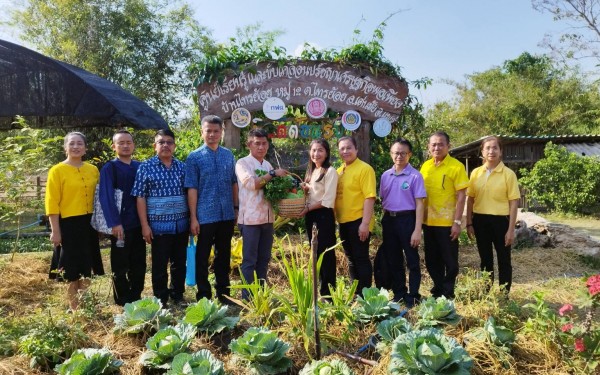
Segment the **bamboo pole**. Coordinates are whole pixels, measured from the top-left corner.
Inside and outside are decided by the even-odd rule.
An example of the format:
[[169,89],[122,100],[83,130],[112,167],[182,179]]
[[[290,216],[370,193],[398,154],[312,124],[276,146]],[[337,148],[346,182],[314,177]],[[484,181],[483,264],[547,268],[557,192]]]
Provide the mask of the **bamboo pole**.
[[312,255],[312,270],[313,298],[314,330],[316,358],[318,361],[321,357],[321,348],[319,328],[318,313],[318,275],[317,271],[318,253],[318,229],[315,221],[312,227],[312,237],[311,241]]

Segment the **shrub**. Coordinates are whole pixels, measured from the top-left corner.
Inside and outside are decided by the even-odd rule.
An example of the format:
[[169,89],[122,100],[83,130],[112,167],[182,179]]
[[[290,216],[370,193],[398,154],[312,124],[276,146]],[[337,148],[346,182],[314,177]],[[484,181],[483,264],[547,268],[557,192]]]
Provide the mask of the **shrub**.
[[600,195],[600,180],[598,176],[600,172],[600,161],[596,157],[579,156],[560,146],[548,142],[544,151],[544,158],[538,161],[531,170],[522,169],[520,183],[528,189],[531,198],[541,203],[550,209],[562,212],[583,213],[589,213],[598,207]]

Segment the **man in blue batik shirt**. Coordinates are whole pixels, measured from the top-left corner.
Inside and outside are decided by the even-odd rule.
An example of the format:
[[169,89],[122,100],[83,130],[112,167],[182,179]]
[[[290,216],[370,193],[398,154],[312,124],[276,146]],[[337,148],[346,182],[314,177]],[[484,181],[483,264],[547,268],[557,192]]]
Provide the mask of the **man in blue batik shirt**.
[[[126,130],[118,130],[113,137],[112,149],[116,152],[117,157],[105,164],[100,173],[99,192],[99,199],[107,225],[112,228],[110,261],[113,275],[113,289],[115,303],[122,306],[127,303],[139,300],[144,287],[144,282],[146,270],[146,244],[142,236],[141,226],[136,207],[136,198],[130,195],[140,162],[132,159],[135,146],[132,135]],[[121,207],[119,212],[114,198],[115,188],[123,192]],[[117,246],[117,240],[124,241],[123,247]]]
[[213,265],[216,282],[215,288],[217,297],[222,303],[230,303],[225,296],[229,296],[229,285],[231,243],[238,206],[238,190],[234,157],[231,151],[219,145],[223,129],[223,122],[221,118],[212,115],[203,117],[201,122],[204,145],[189,154],[186,163],[185,186],[188,190],[188,204],[190,212],[190,231],[192,235],[198,235],[196,258],[196,267],[197,301],[204,297],[211,299],[212,295],[211,286],[208,280],[209,262],[209,257],[213,244],[216,250]]
[[[131,194],[137,197],[137,209],[142,228],[142,236],[147,243],[151,244],[152,258],[152,278],[153,294],[166,305],[169,297],[176,303],[182,302],[183,298],[186,268],[186,253],[189,231],[189,214],[184,183],[185,165],[173,156],[175,148],[175,136],[170,129],[157,131],[154,147],[157,155],[142,163],[137,172],[134,187]],[[168,277],[167,268],[170,264],[171,284],[168,288]]]

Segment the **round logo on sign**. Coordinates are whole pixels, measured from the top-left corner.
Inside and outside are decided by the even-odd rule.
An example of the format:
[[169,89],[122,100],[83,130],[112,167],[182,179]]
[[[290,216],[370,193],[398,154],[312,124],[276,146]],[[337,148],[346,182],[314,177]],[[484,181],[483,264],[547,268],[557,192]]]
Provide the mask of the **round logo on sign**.
[[251,121],[251,114],[247,109],[243,108],[236,108],[232,113],[231,118],[232,122],[236,127],[243,128],[249,125]]
[[317,119],[322,117],[326,114],[327,110],[327,106],[324,100],[320,98],[312,98],[307,101],[306,106],[306,111],[309,117]]
[[286,108],[284,102],[280,98],[274,97],[270,97],[264,102],[263,107],[263,111],[266,117],[272,120],[277,120],[283,117],[286,112]]
[[361,117],[359,113],[355,111],[351,110],[345,112],[342,116],[342,124],[344,128],[350,131],[352,131],[357,130],[361,123]]
[[373,130],[375,134],[379,137],[385,137],[390,134],[392,128],[391,124],[388,119],[383,118],[379,118],[374,122],[373,126]]

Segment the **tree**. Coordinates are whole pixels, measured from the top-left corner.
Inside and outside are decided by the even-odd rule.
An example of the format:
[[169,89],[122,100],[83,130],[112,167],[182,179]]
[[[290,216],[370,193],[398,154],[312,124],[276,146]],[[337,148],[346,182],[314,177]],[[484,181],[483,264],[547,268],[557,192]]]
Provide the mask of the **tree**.
[[567,21],[570,26],[566,32],[559,36],[557,41],[552,35],[547,35],[543,43],[548,48],[564,60],[587,58],[592,58],[600,62],[600,1],[596,0],[532,0],[533,8],[543,13],[547,12],[553,15],[555,21]]
[[600,180],[598,176],[600,172],[600,161],[597,157],[579,156],[560,146],[548,143],[544,151],[544,158],[538,161],[532,170],[525,169],[521,170],[522,177],[519,182],[528,189],[531,198],[543,204],[550,209],[570,213],[591,213],[598,209],[600,194]]
[[535,56],[525,52],[515,59],[505,61],[503,65],[483,72],[469,75],[465,83],[453,83],[457,90],[457,95],[453,102],[438,103],[428,114],[428,126],[448,131],[452,138],[459,140],[458,144],[474,140],[488,134],[523,135],[577,134],[594,132],[600,130],[600,97],[598,83],[587,83],[577,70],[567,68],[557,69],[552,60],[544,56]]
[[187,4],[165,0],[120,0],[104,1],[66,0],[30,0],[21,8],[13,8],[10,25],[19,30],[21,39],[27,42],[44,54],[83,68],[110,80],[125,88],[170,119],[174,119],[182,108],[182,100],[190,97],[194,90],[186,68],[204,52],[210,52],[214,45],[207,30],[199,25],[193,18],[193,12]]

